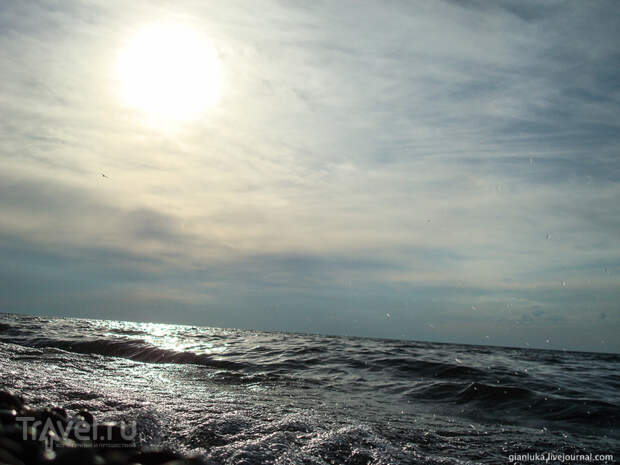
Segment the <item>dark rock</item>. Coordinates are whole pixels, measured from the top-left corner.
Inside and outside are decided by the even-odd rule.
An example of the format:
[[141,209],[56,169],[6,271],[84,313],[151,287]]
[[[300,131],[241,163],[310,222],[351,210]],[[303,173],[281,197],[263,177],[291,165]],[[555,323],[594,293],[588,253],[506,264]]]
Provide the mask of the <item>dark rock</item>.
[[53,406],[55,407],[51,407],[51,411],[57,415],[57,416],[65,419],[66,421],[68,418],[68,416],[66,411],[63,407]]
[[67,425],[68,421],[67,417],[59,414],[58,412],[53,409],[48,407],[48,408],[33,411],[33,415],[36,421],[40,421],[44,423],[50,420],[55,427],[59,424],[64,426]]
[[[58,406],[34,410],[24,404],[21,397],[7,391],[0,391],[0,465],[205,465],[201,459],[188,457],[168,450],[146,448],[137,449],[134,442],[135,426],[115,423],[96,423],[92,413],[82,409],[70,422],[65,408]],[[17,417],[32,417],[30,422],[17,421]],[[45,446],[49,444],[50,439],[55,451],[46,450]],[[218,442],[219,436],[211,438]]]
[[35,410],[30,407],[31,406],[25,405],[24,405],[20,412],[17,412],[23,417],[34,417]]
[[0,424],[6,425],[10,425],[15,424],[16,418],[18,413],[15,409],[3,410],[5,409],[0,409]]
[[58,448],[56,451],[56,458],[51,463],[54,465],[102,465],[102,458],[98,456],[94,449],[90,448],[77,448],[73,449],[69,448]]
[[17,458],[23,458],[23,448],[21,444],[17,441],[4,437],[0,437],[0,449],[7,451],[13,455]]
[[86,410],[82,410],[78,412],[77,417],[91,425],[94,423],[94,417],[91,413]]
[[100,452],[103,456],[106,465],[136,465],[134,462],[130,461],[131,453],[126,450],[122,449],[102,449]]
[[181,456],[173,452],[168,450],[164,450],[146,449],[136,454],[131,457],[131,461],[139,463],[143,465],[158,465],[175,460],[184,458]]
[[70,439],[75,441],[79,443],[84,442],[91,442],[93,438],[92,430],[93,426],[85,421],[81,417],[77,417],[70,423],[70,427],[66,432],[66,436]]
[[24,403],[22,397],[15,394],[9,391],[0,391],[0,409],[4,409],[9,410],[13,409],[17,411],[21,411]]
[[102,423],[96,425],[96,438],[94,438],[94,442],[99,446],[103,445],[108,447],[119,446],[125,447],[134,445],[134,441],[131,437],[132,429],[125,429],[124,425],[121,425],[117,423]]
[[23,439],[23,435],[22,428],[16,425],[4,425],[0,424],[0,437],[7,438],[17,441],[21,441]]
[[11,453],[10,451],[0,448],[0,463],[10,465],[24,465],[24,462]]

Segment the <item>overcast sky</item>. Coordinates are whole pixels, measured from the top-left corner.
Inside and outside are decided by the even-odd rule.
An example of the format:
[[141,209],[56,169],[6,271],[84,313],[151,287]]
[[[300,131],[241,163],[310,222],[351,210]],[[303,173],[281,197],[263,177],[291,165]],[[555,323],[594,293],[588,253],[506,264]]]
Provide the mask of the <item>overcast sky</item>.
[[[0,312],[105,318],[468,343],[620,352],[620,6],[616,1],[282,1],[43,1],[2,0],[0,31]],[[198,32],[210,42],[220,75],[219,99],[191,120],[157,119],[132,106],[119,94],[119,57],[138,30],[163,22]]]

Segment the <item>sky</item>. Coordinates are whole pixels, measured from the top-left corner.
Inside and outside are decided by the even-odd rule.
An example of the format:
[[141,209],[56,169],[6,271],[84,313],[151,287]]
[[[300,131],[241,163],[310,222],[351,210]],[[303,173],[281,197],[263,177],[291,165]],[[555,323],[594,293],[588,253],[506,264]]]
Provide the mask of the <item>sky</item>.
[[[556,349],[620,352],[620,6],[617,1],[319,1],[283,0],[231,1],[3,0],[0,21],[0,312],[177,323],[211,326]],[[146,31],[159,31],[136,53],[132,46]]]

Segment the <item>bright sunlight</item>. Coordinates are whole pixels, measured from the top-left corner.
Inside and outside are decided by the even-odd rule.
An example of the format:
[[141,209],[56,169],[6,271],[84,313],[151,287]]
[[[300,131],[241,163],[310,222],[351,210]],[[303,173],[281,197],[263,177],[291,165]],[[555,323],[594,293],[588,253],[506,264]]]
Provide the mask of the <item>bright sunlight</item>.
[[203,111],[214,104],[218,98],[220,76],[218,63],[214,52],[205,36],[189,28],[173,25],[158,25],[145,28],[130,40],[121,53],[119,63],[119,73],[122,95],[127,104],[157,119],[188,120],[196,118]]

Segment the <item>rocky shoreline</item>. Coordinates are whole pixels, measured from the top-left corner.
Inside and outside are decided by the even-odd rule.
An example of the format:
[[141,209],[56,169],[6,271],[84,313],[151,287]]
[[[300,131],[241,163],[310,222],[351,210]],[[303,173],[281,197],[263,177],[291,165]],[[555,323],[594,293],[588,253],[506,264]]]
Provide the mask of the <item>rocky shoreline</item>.
[[197,457],[185,457],[170,450],[141,447],[136,445],[135,436],[136,432],[135,425],[127,425],[120,423],[98,423],[90,412],[83,410],[71,415],[62,407],[56,406],[35,409],[27,405],[22,396],[9,391],[0,391],[0,464],[5,465],[168,465],[204,465],[204,461]]

